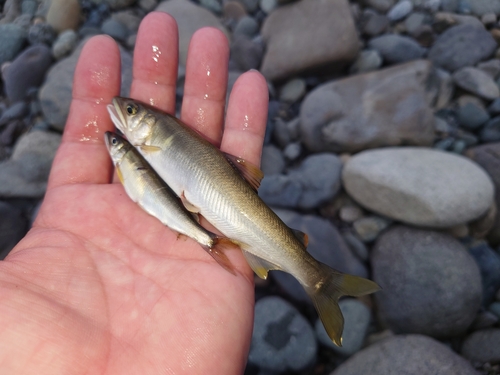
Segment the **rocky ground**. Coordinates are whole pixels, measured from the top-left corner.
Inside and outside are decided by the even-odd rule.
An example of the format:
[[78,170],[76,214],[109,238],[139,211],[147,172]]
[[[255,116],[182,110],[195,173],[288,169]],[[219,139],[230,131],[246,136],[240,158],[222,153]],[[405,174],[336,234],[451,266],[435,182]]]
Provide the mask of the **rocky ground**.
[[[231,39],[230,84],[246,69],[259,69],[268,79],[270,91],[269,118],[262,167],[266,175],[259,193],[290,226],[310,234],[309,251],[318,259],[342,271],[375,279],[384,289],[372,297],[340,301],[346,321],[343,348],[335,347],[328,339],[304,291],[290,275],[273,271],[270,281],[257,280],[257,298],[254,333],[246,374],[271,374],[500,374],[500,216],[497,209],[500,203],[500,15],[500,0],[299,0],[166,0],[0,0],[0,62],[2,75],[0,101],[0,251],[4,257],[28,229],[45,191],[47,176],[67,118],[75,62],[86,38],[99,33],[109,34],[121,44],[123,96],[130,86],[133,45],[140,20],[151,10],[170,12],[180,25],[180,65],[185,63],[188,41],[195,30],[206,25],[222,29]],[[179,70],[178,95],[182,96],[183,66]]]

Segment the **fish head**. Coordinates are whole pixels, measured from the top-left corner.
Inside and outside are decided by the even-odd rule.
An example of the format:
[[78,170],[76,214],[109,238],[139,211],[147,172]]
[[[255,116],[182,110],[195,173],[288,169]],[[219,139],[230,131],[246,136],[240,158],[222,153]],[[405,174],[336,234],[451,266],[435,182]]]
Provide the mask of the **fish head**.
[[134,146],[139,146],[144,145],[146,141],[152,132],[152,128],[156,121],[150,110],[143,104],[133,99],[118,97],[112,99],[112,105],[108,105],[107,108],[111,118],[116,127],[121,131]]
[[113,162],[115,165],[119,165],[121,161],[132,146],[122,137],[115,133],[107,131],[104,136],[106,146]]

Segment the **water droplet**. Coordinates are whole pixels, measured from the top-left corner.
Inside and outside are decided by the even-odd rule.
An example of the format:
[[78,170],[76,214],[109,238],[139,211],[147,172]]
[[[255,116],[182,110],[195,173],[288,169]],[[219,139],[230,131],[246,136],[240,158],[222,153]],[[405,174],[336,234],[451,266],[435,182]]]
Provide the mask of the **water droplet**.
[[155,102],[153,98],[149,98],[149,104],[152,106],[156,105],[155,104]]
[[153,56],[153,60],[156,62],[158,62],[161,54],[161,52],[158,46],[153,45],[152,48]]
[[205,94],[204,97],[205,100],[209,98],[209,95],[207,94]]

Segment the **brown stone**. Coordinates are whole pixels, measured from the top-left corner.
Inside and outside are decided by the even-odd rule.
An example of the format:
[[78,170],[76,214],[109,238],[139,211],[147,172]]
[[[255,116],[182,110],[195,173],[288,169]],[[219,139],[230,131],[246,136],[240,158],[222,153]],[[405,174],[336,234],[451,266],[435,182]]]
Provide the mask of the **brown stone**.
[[70,29],[76,30],[80,22],[80,12],[81,8],[78,0],[52,0],[47,16],[47,22],[59,33],[65,30]]

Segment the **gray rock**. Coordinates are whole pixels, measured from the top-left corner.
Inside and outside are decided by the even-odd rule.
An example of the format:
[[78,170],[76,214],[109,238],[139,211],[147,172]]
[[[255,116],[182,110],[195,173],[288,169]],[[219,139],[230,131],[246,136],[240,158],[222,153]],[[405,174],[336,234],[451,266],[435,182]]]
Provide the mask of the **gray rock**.
[[453,78],[457,86],[461,87],[463,89],[488,100],[492,100],[500,96],[500,89],[491,76],[476,68],[470,67],[465,67],[458,70],[453,74]]
[[374,216],[368,216],[356,220],[353,224],[354,229],[361,240],[365,242],[370,242],[376,239],[380,233],[390,225],[390,221],[386,219],[380,217]]
[[488,112],[492,114],[492,115],[496,115],[500,114],[500,98],[497,98],[492,102],[488,108]]
[[[259,190],[259,194],[266,203],[270,205],[306,209],[310,209],[318,207],[321,203],[325,202],[333,198],[340,188],[340,175],[342,164],[339,158],[332,154],[324,153],[309,156],[295,169],[289,172],[287,176],[279,175],[265,177]],[[276,189],[280,184],[283,190]],[[286,198],[294,198],[289,201]]]
[[179,29],[179,60],[182,65],[186,65],[187,52],[192,35],[199,29],[205,27],[214,27],[220,30],[230,39],[228,32],[215,15],[206,9],[196,5],[192,2],[185,0],[169,0],[161,2],[157,7],[155,11],[160,11],[168,13],[175,18]]
[[[73,76],[80,53],[86,41],[84,39],[70,56],[61,60],[52,66],[47,75],[46,80],[39,92],[39,98],[43,114],[46,120],[55,128],[62,131],[64,128],[69,111],[72,95]],[[121,59],[121,68],[122,78],[120,95],[127,97],[131,83],[132,69],[132,58],[128,52],[120,47]]]
[[480,273],[477,264],[461,243],[448,234],[402,226],[396,226],[383,233],[377,241],[371,255],[373,279],[383,289],[374,295],[378,309],[378,316],[382,323],[396,333],[419,333],[438,338],[444,338],[458,335],[464,332],[473,321],[481,304],[482,293]]
[[477,27],[463,24],[451,27],[439,36],[429,51],[428,57],[438,66],[450,71],[454,71],[461,68],[474,65],[480,61],[485,59],[493,54],[498,45],[489,32],[482,27]]
[[25,14],[30,16],[34,16],[37,10],[38,6],[38,4],[36,0],[23,0],[21,6],[22,14]]
[[398,21],[403,19],[411,13],[413,9],[413,3],[409,0],[402,0],[395,4],[390,10],[387,14],[387,17],[392,21]]
[[364,262],[367,262],[369,258],[369,253],[367,248],[365,244],[353,233],[349,230],[345,230],[342,232],[342,236],[345,242],[354,255],[360,260]]
[[348,223],[352,223],[359,219],[363,218],[364,214],[362,209],[358,206],[351,203],[347,203],[347,204],[341,207],[339,211],[339,218],[343,221]]
[[393,64],[397,64],[421,58],[425,53],[427,51],[411,38],[394,34],[387,34],[371,39],[368,44],[368,47],[372,49],[377,50],[387,63]]
[[285,161],[282,153],[276,146],[272,145],[267,145],[263,147],[262,153],[261,164],[261,169],[266,177],[268,176],[282,173],[285,167]]
[[286,159],[291,160],[295,160],[299,158],[302,152],[302,147],[300,142],[295,142],[287,145],[284,150],[283,153]]
[[[309,239],[307,250],[314,258],[321,262],[342,272],[352,274],[363,277],[367,277],[367,271],[365,267],[351,252],[335,226],[328,220],[311,215],[300,215],[292,211],[279,210],[275,210],[281,219],[291,228],[302,231],[308,235]],[[296,300],[307,303],[311,303],[310,299],[300,284],[292,275],[279,271],[273,271],[270,274],[277,283],[292,297]]]
[[485,143],[490,142],[496,142],[500,141],[500,116],[497,116],[488,121],[483,128],[480,133],[480,137],[481,141]]
[[476,261],[480,270],[483,288],[483,305],[487,306],[494,301],[496,291],[500,288],[500,255],[491,248],[483,241],[482,241],[469,248],[469,251]]
[[375,36],[380,34],[384,32],[388,27],[390,22],[387,16],[379,14],[375,12],[369,12],[365,11],[364,17],[364,21],[362,27],[363,33],[369,36]]
[[222,12],[222,5],[220,1],[218,0],[200,0],[200,5],[207,9],[208,10],[216,14],[221,14]]
[[238,0],[250,14],[251,13],[255,12],[258,9],[259,5],[259,0]]
[[416,32],[425,24],[426,18],[427,18],[425,13],[418,12],[414,12],[406,19],[404,24],[406,30],[408,34],[412,35]]
[[[261,32],[267,47],[261,69],[264,76],[270,80],[282,80],[308,71],[327,68],[331,70],[347,64],[356,57],[359,48],[359,44],[354,23],[346,0],[327,0],[319,2],[314,0],[302,0],[284,7],[278,8],[267,17],[262,27]],[[332,38],[332,35],[342,35],[342,38]],[[315,27],[311,27],[311,19],[314,19]]]
[[276,142],[282,147],[286,147],[290,143],[298,140],[299,136],[299,126],[300,120],[298,117],[290,121],[286,122],[280,118],[277,118],[275,122],[274,135]]
[[281,88],[279,96],[279,100],[284,102],[293,103],[300,100],[304,96],[306,92],[306,83],[304,79],[298,78],[294,78],[285,83]]
[[246,71],[252,69],[257,69],[261,64],[264,52],[264,49],[262,45],[253,41],[246,36],[242,34],[234,35],[233,40],[231,46],[231,59],[237,64],[238,68],[242,71]]
[[354,63],[352,64],[350,69],[350,73],[355,74],[360,73],[364,73],[372,71],[377,70],[381,67],[383,61],[381,56],[379,52],[375,50],[368,50],[370,49],[361,51]]
[[46,73],[52,62],[51,50],[46,45],[36,45],[30,47],[25,50],[9,65],[4,74],[5,91],[10,102],[12,103],[26,99],[29,89],[35,87],[39,87],[43,81]]
[[11,158],[6,161],[0,162],[0,197],[7,198],[13,198],[22,197],[35,198],[43,196],[45,192],[48,177],[53,159],[60,142],[61,138],[60,134],[38,131],[27,133],[20,137],[15,147]]
[[16,119],[20,119],[23,117],[28,113],[29,109],[28,105],[23,101],[18,101],[12,105],[0,115],[0,126],[2,126]]
[[461,126],[467,129],[473,130],[478,129],[482,125],[486,123],[490,118],[488,111],[484,107],[480,101],[474,100],[464,100],[459,105],[457,112],[457,120]]
[[374,72],[362,74],[330,82],[318,87],[307,95],[302,104],[300,111],[302,142],[312,152],[328,151],[335,152],[354,152],[369,148],[404,144],[431,145],[434,139],[434,125],[433,114],[429,104],[431,100],[426,90],[429,89],[432,69],[430,62],[420,60]]
[[249,16],[243,16],[237,23],[233,32],[235,34],[233,35],[242,34],[250,38],[252,38],[258,34],[259,30],[259,25],[255,19]]
[[315,326],[316,334],[319,341],[324,345],[330,348],[335,352],[344,356],[349,356],[360,350],[364,341],[367,332],[371,317],[371,313],[368,307],[363,303],[356,299],[349,298],[347,299],[342,299],[339,303],[340,310],[341,310],[344,317],[344,329],[342,339],[342,347],[339,347],[333,344],[320,320],[318,319]]
[[29,28],[28,35],[28,39],[29,43],[33,45],[40,44],[45,44],[51,46],[56,39],[57,33],[51,25],[47,23],[38,23],[33,25]]
[[138,3],[139,7],[145,11],[148,12],[152,11],[157,5],[158,4],[158,0],[139,0]]
[[478,16],[482,16],[489,13],[500,14],[500,2],[493,0],[466,0],[471,9],[472,13]]
[[278,1],[276,0],[260,0],[259,5],[262,11],[267,14],[271,13],[274,10],[278,7]]
[[80,22],[81,16],[81,8],[78,0],[51,0],[49,9],[47,15],[47,23],[51,25],[57,32],[61,32],[65,30],[70,29],[76,30]]
[[56,60],[59,60],[68,55],[74,50],[78,41],[78,37],[75,31],[71,30],[67,30],[61,33],[60,33],[57,39],[54,43],[52,49],[52,53]]
[[6,1],[2,1],[3,7],[2,17],[0,20],[0,24],[8,24],[15,20],[21,13],[21,2],[18,0],[4,0]]
[[26,32],[20,27],[16,25],[12,24],[0,24],[0,66],[5,62],[12,60],[21,50],[26,40]]
[[26,233],[28,228],[27,221],[20,210],[5,202],[0,201],[0,259],[4,259],[5,257]]
[[106,34],[120,41],[126,40],[129,34],[129,32],[125,25],[114,18],[110,17],[104,21],[101,27],[101,31]]
[[131,9],[127,9],[113,13],[111,17],[126,27],[128,34],[137,33],[141,22],[142,18],[135,10]]
[[479,312],[471,326],[471,330],[474,331],[482,329],[489,328],[496,324],[499,320],[499,318],[494,314],[489,311],[481,311],[483,312]]
[[396,2],[396,0],[364,0],[363,2],[368,6],[375,9],[380,12],[382,13],[386,13]]
[[427,148],[401,147],[365,151],[356,155],[347,161],[343,169],[342,180],[348,194],[365,207],[387,217],[414,225],[438,228],[445,228],[465,223],[478,218],[487,211],[493,202],[494,187],[488,175],[476,164],[464,157]]
[[487,329],[474,332],[466,338],[462,346],[461,354],[465,357],[472,361],[475,361],[483,363],[487,362],[494,363],[500,362],[500,329],[496,328]]
[[279,297],[270,296],[258,300],[255,306],[254,329],[253,327],[252,341],[248,358],[249,362],[263,369],[281,372],[288,370],[295,371],[300,371],[312,365],[316,359],[317,345],[312,327],[292,305]]
[[337,368],[331,375],[354,375],[359,374],[382,375],[420,375],[424,374],[443,375],[478,375],[469,362],[455,353],[443,344],[426,336],[418,335],[398,335],[380,341],[368,347],[357,353]]
[[494,26],[497,21],[497,18],[495,13],[484,13],[481,18],[481,22],[488,28],[490,28]]
[[497,78],[500,74],[500,59],[493,59],[478,64],[477,67],[479,69],[491,76],[493,79],[497,79]]

